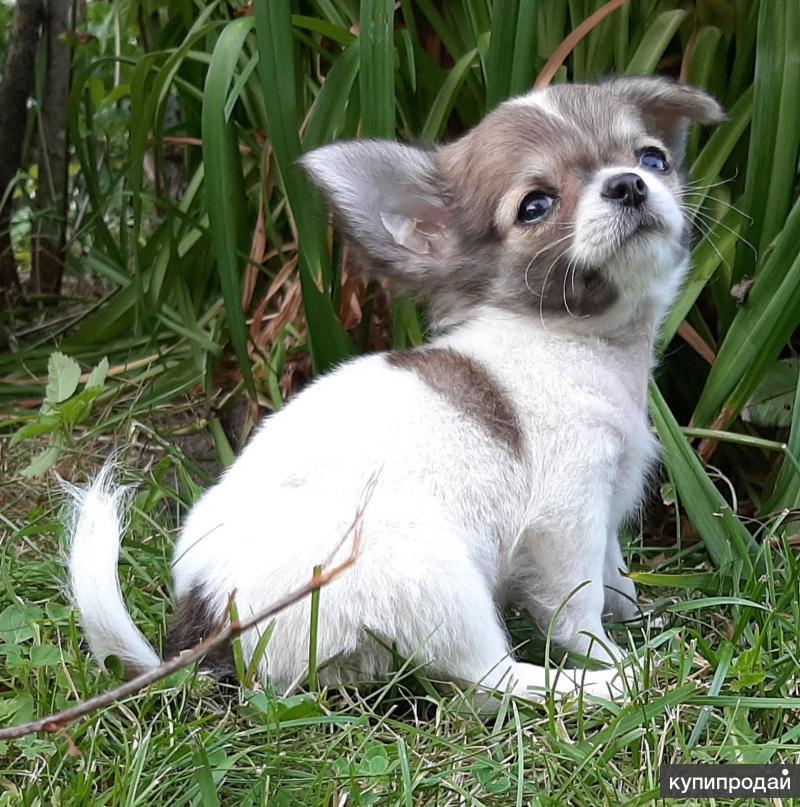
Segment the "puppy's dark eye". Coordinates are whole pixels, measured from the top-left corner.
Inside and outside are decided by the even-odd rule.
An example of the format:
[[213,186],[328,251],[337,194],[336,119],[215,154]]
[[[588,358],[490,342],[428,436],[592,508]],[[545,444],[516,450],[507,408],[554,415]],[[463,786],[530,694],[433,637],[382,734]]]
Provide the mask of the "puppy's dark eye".
[[519,206],[517,216],[517,222],[524,224],[531,224],[540,220],[549,212],[553,205],[555,199],[552,195],[539,191],[535,191],[527,194],[522,200]]
[[649,147],[642,150],[639,154],[639,165],[644,168],[664,173],[669,170],[669,164],[665,153],[660,149],[653,147]]

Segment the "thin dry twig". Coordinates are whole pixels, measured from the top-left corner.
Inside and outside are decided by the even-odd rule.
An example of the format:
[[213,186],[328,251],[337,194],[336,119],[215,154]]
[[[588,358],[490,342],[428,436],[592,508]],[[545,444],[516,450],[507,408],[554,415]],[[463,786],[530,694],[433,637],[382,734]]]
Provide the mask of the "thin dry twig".
[[259,200],[258,211],[251,239],[251,244],[249,258],[242,287],[242,306],[245,311],[249,308],[255,289],[260,267],[263,261],[266,247],[265,203],[263,193],[259,192]]
[[604,20],[608,16],[624,4],[628,0],[610,0],[578,25],[559,45],[541,71],[534,84],[534,89],[542,89],[548,86],[558,70],[569,55],[584,37]]
[[361,550],[363,516],[377,484],[379,472],[375,472],[368,480],[363,491],[362,498],[352,522],[338,544],[334,554],[342,546],[349,536],[353,536],[351,550],[347,557],[332,569],[315,574],[304,586],[292,592],[245,620],[232,620],[195,646],[118,686],[62,711],[16,726],[0,729],[0,740],[13,740],[38,732],[59,732],[75,721],[101,708],[111,705],[200,660],[212,650],[221,646],[270,617],[284,610],[337,578],[355,562]]
[[693,327],[687,321],[683,321],[679,327],[677,332],[692,349],[694,349],[709,365],[713,365],[716,360],[716,356],[713,350]]
[[[203,143],[202,139],[193,137],[179,136],[164,136],[160,138],[148,138],[147,145],[151,147],[158,145],[191,146],[202,147]],[[240,143],[238,147],[241,154],[250,156],[253,152],[252,148]]]
[[[730,423],[737,414],[735,408],[726,404],[711,424],[710,428],[714,430],[723,430],[727,428]],[[716,440],[706,438],[701,441],[698,447],[698,454],[704,462],[708,462],[716,451],[718,444]]]

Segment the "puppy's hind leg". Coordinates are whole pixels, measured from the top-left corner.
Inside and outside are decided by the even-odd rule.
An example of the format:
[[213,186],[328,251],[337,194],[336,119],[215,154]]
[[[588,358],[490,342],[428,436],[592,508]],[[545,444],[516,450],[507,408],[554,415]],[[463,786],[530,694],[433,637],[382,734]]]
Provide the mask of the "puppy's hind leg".
[[509,640],[486,580],[467,560],[453,565],[447,577],[437,576],[435,588],[428,591],[427,609],[413,609],[418,613],[426,610],[433,619],[433,630],[430,622],[416,626],[428,634],[417,639],[410,636],[406,651],[412,650],[416,658],[426,661],[432,669],[464,685],[475,688],[477,704],[481,710],[493,710],[499,702],[496,696],[506,693],[529,700],[544,700],[549,690],[558,696],[576,693],[582,689],[586,693],[608,698],[620,696],[622,690],[616,669],[591,671],[546,669],[542,666],[516,661],[513,657]]

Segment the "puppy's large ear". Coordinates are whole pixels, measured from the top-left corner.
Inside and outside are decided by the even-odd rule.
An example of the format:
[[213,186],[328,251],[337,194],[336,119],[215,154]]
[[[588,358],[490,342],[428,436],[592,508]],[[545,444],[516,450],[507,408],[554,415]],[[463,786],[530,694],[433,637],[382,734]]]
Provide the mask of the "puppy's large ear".
[[376,262],[379,270],[390,277],[413,284],[415,276],[431,270],[450,251],[452,235],[448,226],[445,205],[436,181],[435,152],[389,141],[355,140],[336,143],[319,148],[303,156],[301,163],[315,183],[325,194],[346,234]]
[[611,90],[639,109],[649,130],[666,144],[676,165],[683,162],[687,131],[689,122],[716,123],[726,120],[726,116],[722,107],[712,96],[696,88],[680,84],[663,77],[625,77],[611,80],[608,85]]

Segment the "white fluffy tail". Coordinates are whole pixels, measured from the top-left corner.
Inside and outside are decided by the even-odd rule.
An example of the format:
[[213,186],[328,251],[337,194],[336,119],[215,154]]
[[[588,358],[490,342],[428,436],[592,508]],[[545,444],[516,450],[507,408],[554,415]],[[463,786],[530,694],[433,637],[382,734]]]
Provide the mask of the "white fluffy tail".
[[69,488],[74,501],[69,560],[68,564],[73,598],[79,610],[81,623],[92,651],[102,664],[111,654],[119,659],[128,678],[160,664],[159,657],[132,620],[123,600],[117,572],[124,508],[125,489],[114,485],[112,464],[108,463],[88,488]]

